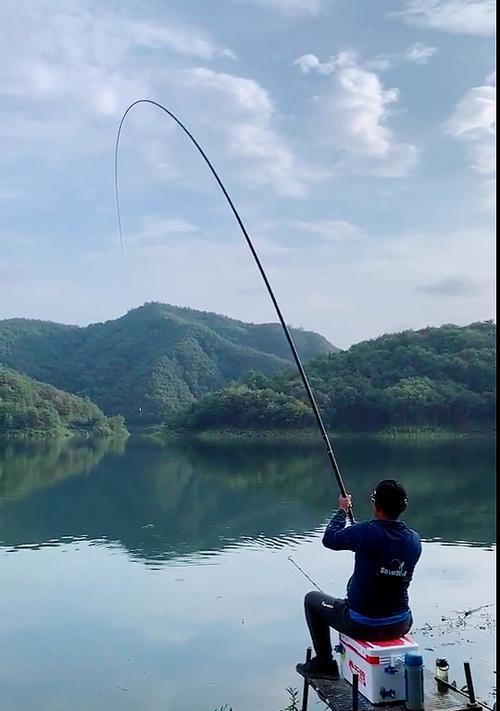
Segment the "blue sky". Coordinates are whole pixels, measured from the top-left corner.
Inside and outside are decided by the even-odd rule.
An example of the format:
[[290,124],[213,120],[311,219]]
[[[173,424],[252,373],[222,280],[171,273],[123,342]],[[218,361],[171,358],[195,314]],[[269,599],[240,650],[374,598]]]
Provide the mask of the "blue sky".
[[462,324],[494,317],[494,248],[495,125],[494,3],[487,0],[126,0],[4,0],[0,5],[0,210],[0,318],[21,316],[82,324],[114,318],[146,301],[156,300],[218,312],[255,323],[276,318],[247,249],[214,181],[177,128],[152,106],[139,106],[128,116],[122,139],[120,165],[125,251],[120,253],[114,210],[113,157],[115,135],[120,116],[129,103],[142,97],[157,100],[176,112],[199,139],[224,179],[260,252],[289,323],[319,331],[341,347],[390,331],[454,322]]

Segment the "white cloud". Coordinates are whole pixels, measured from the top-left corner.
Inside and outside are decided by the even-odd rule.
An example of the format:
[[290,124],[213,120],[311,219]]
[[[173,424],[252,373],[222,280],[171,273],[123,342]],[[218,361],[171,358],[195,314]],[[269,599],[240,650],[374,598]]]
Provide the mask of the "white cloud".
[[[292,247],[288,238],[282,243],[260,237],[255,240],[278,299],[286,308],[285,316],[288,322],[321,332],[340,347],[393,330],[453,322],[466,323],[494,316],[495,270],[495,250],[491,230],[472,225],[462,230],[401,233],[365,233],[362,239],[331,240],[326,236],[311,249],[311,240],[303,239]],[[223,239],[204,229],[175,238],[128,245],[127,235],[123,256],[114,237],[113,247],[97,249],[86,258],[61,262],[60,255],[43,255],[37,264],[13,263],[9,250],[5,251],[5,270],[0,277],[0,305],[2,317],[17,315],[68,322],[86,323],[120,316],[132,306],[154,300],[208,310],[255,322],[274,321],[276,317],[245,244],[233,230]],[[291,222],[285,221],[274,229],[278,235],[288,235]]]
[[280,134],[273,124],[278,120],[277,111],[269,94],[255,80],[219,72],[204,67],[184,71],[182,85],[196,90],[191,99],[203,107],[205,122],[221,132],[227,149],[230,155],[245,159],[244,179],[251,184],[261,187],[270,187],[278,194],[302,198],[307,192],[309,182],[321,177],[300,163],[285,138]]
[[363,236],[364,232],[361,228],[349,222],[340,220],[327,220],[301,221],[292,222],[292,227],[299,232],[308,233],[323,240],[332,241],[349,241],[354,239],[358,239]]
[[495,111],[496,103],[496,87],[485,85],[469,89],[458,103],[452,115],[446,124],[446,128],[447,132],[456,137],[469,137],[474,139],[486,133],[494,135],[496,123]]
[[[372,247],[368,250],[365,239],[344,239],[341,250],[338,240],[322,239],[312,250],[310,240],[303,240],[284,252],[276,243],[257,238],[258,248],[265,257],[266,270],[280,302],[285,305],[287,322],[320,331],[340,347],[402,327],[420,327],[450,322],[465,323],[493,316],[495,274],[494,241],[489,230],[474,227],[458,231],[414,232],[393,235],[366,233]],[[118,259],[116,251],[97,254],[83,269],[76,265],[72,269],[79,274],[67,290],[88,289],[88,279],[94,286],[85,307],[101,318],[118,315],[130,305],[153,299],[210,310],[255,322],[275,319],[275,315],[244,244],[234,235],[228,242],[193,233],[182,239],[147,245],[136,245]],[[5,288],[2,303],[12,301],[13,295]],[[52,309],[64,308],[60,298],[53,303]],[[470,288],[450,288],[458,283],[469,284]],[[289,231],[289,222],[283,222],[281,233]],[[440,284],[441,299],[431,287]],[[44,294],[44,303],[51,298]]]
[[338,61],[335,57],[326,62],[321,62],[315,54],[304,54],[297,58],[293,63],[294,66],[298,66],[303,73],[307,74],[314,70],[323,75],[328,75],[333,73],[338,66]]
[[220,97],[230,100],[232,108],[240,112],[250,112],[268,119],[274,111],[273,103],[267,91],[262,88],[255,80],[216,71],[203,67],[192,69],[183,73],[188,82],[197,87],[213,90]]
[[383,71],[390,69],[401,63],[408,63],[420,65],[427,64],[430,58],[438,51],[436,47],[430,46],[417,42],[398,53],[386,54],[382,54],[366,62],[366,67],[371,69]]
[[[94,0],[42,0],[35,5],[27,0],[8,0],[7,9],[2,5],[3,30],[0,45],[0,91],[12,105],[12,111],[0,119],[0,131],[5,138],[0,147],[15,162],[21,154],[50,156],[51,160],[66,160],[76,153],[103,153],[112,141],[117,119],[127,105],[138,98],[168,98],[169,107],[188,120],[193,131],[204,139],[209,135],[215,153],[225,156],[227,165],[233,168],[238,160],[237,174],[247,185],[270,189],[281,195],[300,197],[305,195],[309,184],[319,178],[319,174],[301,163],[280,127],[280,117],[268,92],[255,80],[203,67],[187,68],[193,58],[206,60],[234,57],[232,51],[222,47],[207,33],[181,21],[171,22],[164,18],[147,19],[147,15],[107,9]],[[178,174],[173,168],[182,152],[177,133],[164,135],[165,117],[148,123],[147,111],[138,110],[127,124],[134,141],[130,149],[155,178],[170,179]],[[162,136],[163,146],[159,149],[153,131]]]
[[[452,114],[443,126],[443,131],[464,144],[473,170],[486,178],[484,183],[485,201],[491,207],[494,203],[494,190],[496,155],[496,86],[486,84],[481,86],[474,87],[466,92],[457,104]],[[488,79],[494,80],[493,74]]]
[[321,62],[313,55],[302,55],[295,62],[305,74],[314,71],[324,75],[330,75],[328,91],[315,97],[315,109],[322,121],[322,141],[336,150],[343,167],[354,171],[390,177],[405,175],[416,163],[418,151],[412,144],[398,142],[387,124],[390,114],[390,105],[398,101],[400,92],[395,88],[384,88],[378,75],[367,67],[360,64],[353,53],[343,52],[325,62]]
[[428,61],[437,51],[436,47],[424,45],[423,43],[417,42],[406,49],[403,55],[403,59],[406,61],[418,64],[426,64]]
[[185,235],[190,235],[197,231],[197,227],[182,218],[159,218],[147,217],[143,219],[141,227],[134,234],[126,235],[124,242],[126,248],[127,244],[134,245],[143,245],[157,243],[172,237],[178,237],[182,238]]
[[73,0],[41,0],[37,2],[6,0],[1,7],[0,78],[0,95],[12,101],[10,119],[12,124],[30,121],[35,130],[35,111],[41,131],[33,130],[32,138],[36,140],[44,133],[43,124],[59,123],[63,136],[67,131],[73,138],[89,118],[98,122],[105,116],[116,116],[123,107],[136,98],[153,94],[163,68],[191,57],[205,60],[233,56],[231,51],[218,45],[208,33],[184,23],[161,18],[144,19],[144,13],[136,17],[123,11],[112,11],[96,1],[80,2]]
[[325,0],[236,0],[239,2],[245,2],[260,6],[277,11],[285,15],[296,16],[306,15],[313,16],[318,15],[326,5]]
[[[476,228],[459,231],[442,231],[394,235],[387,241],[387,235],[368,235],[373,249],[367,249],[364,239],[351,244],[352,250],[347,259],[341,250],[318,252],[313,250],[301,255],[295,273],[301,284],[307,285],[307,289],[298,294],[286,293],[287,310],[294,322],[322,332],[341,348],[353,342],[379,335],[384,332],[452,322],[462,324],[494,317],[495,275],[494,242],[490,230]],[[440,295],[428,288],[439,284],[443,285]],[[287,270],[291,273],[292,267],[287,264]],[[341,323],[343,337],[339,337]],[[308,308],[301,307],[301,300]],[[447,285],[449,294],[444,293]]]
[[[385,71],[401,63],[426,64],[431,57],[438,51],[436,47],[430,46],[417,42],[410,46],[400,52],[385,54],[381,54],[365,62],[364,65],[366,69]],[[346,57],[354,58],[353,53],[339,53],[339,55],[331,58],[325,62],[321,62],[315,54],[305,54],[296,59],[293,64],[299,67],[302,72],[307,74],[313,71],[323,75],[329,75],[333,73],[338,69],[345,65],[345,61]]]
[[430,283],[423,283],[416,286],[416,290],[422,293],[445,298],[464,297],[478,293],[479,285],[471,279],[467,278],[450,276]]
[[[100,3],[71,0],[42,0],[37,6],[25,1],[2,10],[4,25],[0,47],[0,94],[15,102],[11,113],[0,121],[0,130],[7,139],[4,152],[11,151],[14,161],[22,151],[33,156],[36,152],[66,157],[79,151],[102,152],[110,142],[120,112],[135,99],[162,97],[168,89],[169,103],[180,115],[193,116],[191,124],[196,134],[204,123],[218,130],[214,140],[215,151],[224,152],[229,160],[246,158],[245,170],[237,173],[248,184],[259,187],[271,187],[276,193],[293,196],[305,196],[308,183],[317,177],[313,171],[299,164],[292,147],[278,129],[279,117],[269,93],[254,80],[202,67],[185,69],[186,58],[211,59],[234,56],[231,51],[222,47],[205,32],[181,22],[153,21],[103,9]],[[172,164],[178,154],[177,134],[162,136],[164,145],[160,148],[151,131],[167,123],[162,117],[160,123],[148,123],[145,111],[138,111],[128,124],[135,138],[133,151],[158,177],[170,179],[175,175]]]
[[493,71],[493,72],[489,74],[486,78],[485,83],[489,85],[496,86],[496,70]]
[[263,186],[271,185],[278,194],[300,197],[305,195],[307,191],[306,185],[299,172],[296,173],[296,159],[282,138],[269,126],[252,123],[241,123],[230,126],[229,137],[229,146],[232,153],[236,155],[254,162],[254,168],[249,167],[251,180],[257,185]]
[[404,10],[390,13],[393,16],[400,16],[410,25],[444,31],[449,33],[482,36],[494,36],[496,12],[495,0],[410,0]]
[[[154,21],[142,22],[131,20],[122,20],[122,23],[118,23],[118,31],[121,36],[125,35],[131,43],[151,49],[168,49],[183,55],[204,59],[212,59],[218,56],[224,56],[230,58],[235,58],[235,54],[227,48],[220,47],[205,33],[196,28],[178,23],[173,23],[169,26],[165,25],[157,25]],[[117,21],[115,17],[113,24]]]

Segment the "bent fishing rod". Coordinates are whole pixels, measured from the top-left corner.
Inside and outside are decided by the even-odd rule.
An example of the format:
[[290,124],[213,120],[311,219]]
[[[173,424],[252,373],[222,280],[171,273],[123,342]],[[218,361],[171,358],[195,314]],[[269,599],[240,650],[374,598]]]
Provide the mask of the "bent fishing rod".
[[[325,426],[301,360],[272,288],[256,250],[240,216],[225,186],[205,152],[199,143],[188,129],[175,114],[158,102],[148,99],[140,99],[131,103],[123,114],[119,124],[116,138],[114,160],[115,194],[116,207],[121,250],[123,251],[123,236],[118,183],[118,155],[121,135],[125,119],[131,110],[139,104],[148,104],[159,108],[175,122],[189,138],[201,155],[224,195],[239,226],[263,280],[278,317],[306,392],[318,426],[326,447],[326,451],[342,497],[347,497],[347,493],[336,457]],[[350,522],[354,523],[353,507],[349,507],[348,514]]]

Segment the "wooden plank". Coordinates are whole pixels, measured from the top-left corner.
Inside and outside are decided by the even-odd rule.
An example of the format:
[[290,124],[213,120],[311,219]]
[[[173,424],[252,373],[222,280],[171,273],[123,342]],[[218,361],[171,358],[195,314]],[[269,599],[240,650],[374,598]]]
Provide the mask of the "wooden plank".
[[[342,678],[337,679],[325,678],[309,678],[308,682],[320,699],[333,711],[352,711],[352,686]],[[424,673],[425,695],[425,711],[471,711],[465,699],[451,690],[445,693],[438,691],[436,682],[433,673],[425,669]],[[381,708],[387,708],[391,711],[405,711],[405,702],[393,702],[385,704],[372,705],[363,695],[359,694],[359,711],[375,711]]]

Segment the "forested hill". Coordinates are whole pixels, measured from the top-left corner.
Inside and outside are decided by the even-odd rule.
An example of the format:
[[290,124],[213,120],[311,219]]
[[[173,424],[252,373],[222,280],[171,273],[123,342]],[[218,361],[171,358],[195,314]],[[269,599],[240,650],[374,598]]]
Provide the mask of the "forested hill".
[[36,435],[53,437],[75,435],[106,436],[126,434],[122,418],[107,418],[100,409],[88,400],[61,391],[50,385],[43,384],[5,367],[0,364],[0,436]]
[[[496,325],[490,321],[462,327],[451,325],[387,335],[352,346],[349,350],[319,357],[307,364],[307,370],[316,398],[327,423],[334,430],[367,431],[424,426],[467,430],[476,429],[491,429],[495,427]],[[206,396],[190,409],[179,422],[190,430],[225,429],[300,428],[314,425],[312,414],[305,400],[303,385],[296,374],[282,373],[271,378],[255,375],[246,382]]]
[[[162,421],[166,415],[185,407],[207,392],[222,387],[230,381],[244,377],[250,371],[258,371],[268,376],[291,367],[291,356],[280,326],[276,324],[249,324],[215,314],[156,303],[148,303],[118,319],[83,327],[68,326],[49,322],[15,319],[0,321],[0,362],[8,366],[69,392],[87,396],[108,415],[121,414],[130,422],[148,424]],[[293,335],[302,358],[306,361],[315,356],[339,350],[319,334],[292,328]]]

